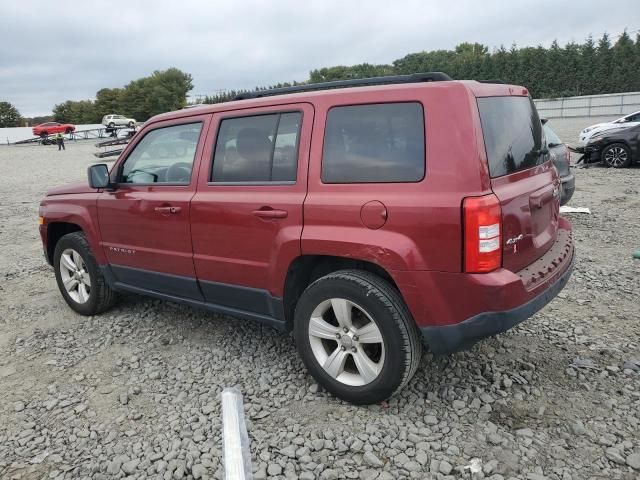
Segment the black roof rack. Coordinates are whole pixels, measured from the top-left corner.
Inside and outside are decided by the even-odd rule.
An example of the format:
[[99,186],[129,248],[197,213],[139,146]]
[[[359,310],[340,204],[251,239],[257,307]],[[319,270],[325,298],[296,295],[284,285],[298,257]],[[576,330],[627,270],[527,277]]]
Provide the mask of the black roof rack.
[[477,81],[481,83],[494,84],[504,84],[506,83],[502,80],[498,79],[489,79],[487,80],[479,80]]
[[365,86],[391,84],[413,83],[443,81],[450,81],[453,79],[446,74],[441,72],[430,72],[426,73],[419,73],[407,75],[401,75],[374,77],[326,82],[322,83],[308,84],[262,90],[242,93],[236,96],[233,100],[239,100],[257,98],[285,94],[321,90],[353,87],[358,86]]

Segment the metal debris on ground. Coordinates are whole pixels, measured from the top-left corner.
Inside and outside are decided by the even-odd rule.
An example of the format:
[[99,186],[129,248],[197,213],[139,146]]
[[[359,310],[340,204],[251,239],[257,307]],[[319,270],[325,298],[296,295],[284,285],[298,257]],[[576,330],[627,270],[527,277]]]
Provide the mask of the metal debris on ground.
[[249,441],[244,416],[244,411],[242,395],[238,389],[232,388],[225,388],[221,394],[222,412],[222,430],[225,480],[251,480],[252,476],[251,459],[249,447]]

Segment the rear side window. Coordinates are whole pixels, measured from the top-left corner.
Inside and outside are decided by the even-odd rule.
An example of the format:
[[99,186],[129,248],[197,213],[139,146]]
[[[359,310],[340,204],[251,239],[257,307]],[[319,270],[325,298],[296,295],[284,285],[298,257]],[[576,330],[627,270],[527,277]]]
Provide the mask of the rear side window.
[[325,132],[322,166],[322,182],[327,183],[367,183],[418,182],[424,178],[425,168],[425,151],[424,116],[422,104],[415,103],[395,103],[334,107],[328,113]]
[[211,180],[213,182],[249,183],[282,182],[292,182],[296,181],[299,136],[302,114],[298,112],[289,112],[254,116],[224,119],[220,125],[216,143]]
[[540,154],[542,147],[542,125],[537,112],[530,97],[489,97],[477,99],[480,115],[484,139],[489,165],[490,176],[494,178],[506,175],[542,164],[546,160],[545,156]]

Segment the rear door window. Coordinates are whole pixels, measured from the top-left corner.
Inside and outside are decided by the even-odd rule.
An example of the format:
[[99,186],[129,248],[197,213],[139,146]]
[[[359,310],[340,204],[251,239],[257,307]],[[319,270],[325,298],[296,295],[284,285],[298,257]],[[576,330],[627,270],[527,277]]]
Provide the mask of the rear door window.
[[477,99],[485,144],[489,165],[490,177],[495,178],[531,168],[543,163],[547,159],[541,152],[543,139],[541,122],[536,109],[529,97],[508,96],[510,97],[486,97]]
[[327,183],[366,183],[419,182],[425,177],[425,143],[424,112],[421,104],[417,102],[373,104],[335,107],[329,110],[327,117],[322,162],[322,182]]
[[211,181],[225,183],[250,183],[295,182],[297,170],[298,144],[302,116],[301,112],[285,112],[283,113],[269,114],[223,119],[220,125],[215,148]]

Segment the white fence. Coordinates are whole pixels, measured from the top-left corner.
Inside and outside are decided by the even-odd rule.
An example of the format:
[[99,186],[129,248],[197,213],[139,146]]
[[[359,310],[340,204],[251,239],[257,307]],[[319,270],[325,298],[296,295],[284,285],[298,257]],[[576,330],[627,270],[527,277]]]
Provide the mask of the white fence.
[[580,96],[551,99],[540,99],[534,100],[538,111],[541,117],[550,118],[588,117],[607,116],[620,116],[640,110],[640,92],[631,92],[626,93]]

